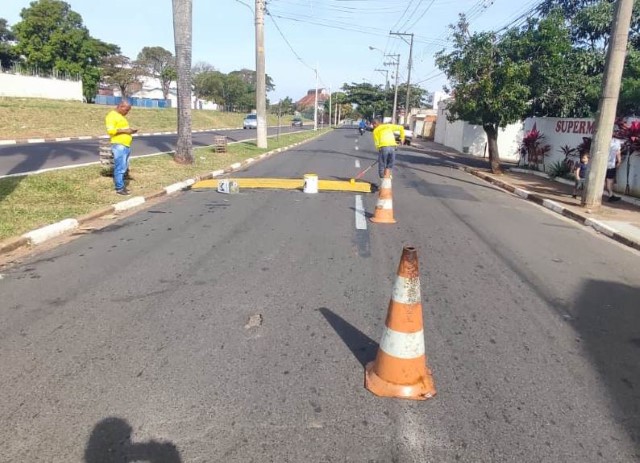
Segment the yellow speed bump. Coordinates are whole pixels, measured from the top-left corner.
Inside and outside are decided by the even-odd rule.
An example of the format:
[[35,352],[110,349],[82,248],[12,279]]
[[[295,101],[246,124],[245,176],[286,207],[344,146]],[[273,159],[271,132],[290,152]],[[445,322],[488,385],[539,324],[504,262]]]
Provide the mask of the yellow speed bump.
[[[273,189],[296,190],[302,190],[304,185],[304,179],[254,178],[234,178],[229,180],[236,181],[240,189]],[[318,189],[321,191],[334,191],[357,192],[367,193],[371,192],[371,184],[367,182],[352,182],[348,180],[318,180]],[[206,189],[210,188],[217,189],[219,179],[210,179],[197,182],[192,186],[192,189]]]

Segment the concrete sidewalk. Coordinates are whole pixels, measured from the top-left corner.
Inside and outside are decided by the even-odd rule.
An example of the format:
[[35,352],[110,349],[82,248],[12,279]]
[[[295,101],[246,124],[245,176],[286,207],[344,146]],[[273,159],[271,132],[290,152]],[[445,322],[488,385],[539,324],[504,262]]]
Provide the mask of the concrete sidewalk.
[[585,226],[589,226],[619,242],[640,251],[640,199],[625,196],[621,202],[609,203],[604,196],[602,206],[596,211],[590,211],[580,205],[580,196],[576,199],[572,198],[573,183],[563,179],[553,180],[537,172],[518,169],[512,164],[502,164],[503,175],[493,175],[488,167],[488,161],[465,155],[442,145],[425,140],[421,140],[414,144],[414,149],[430,154],[447,158],[462,169],[523,198],[532,201],[560,214],[577,221]]

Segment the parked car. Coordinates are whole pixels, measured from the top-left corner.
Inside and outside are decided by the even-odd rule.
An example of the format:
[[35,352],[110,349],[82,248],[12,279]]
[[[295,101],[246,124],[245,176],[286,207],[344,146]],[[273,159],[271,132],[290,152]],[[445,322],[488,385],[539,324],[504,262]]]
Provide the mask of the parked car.
[[293,127],[303,127],[303,122],[301,118],[293,118],[291,125]]
[[248,129],[246,128],[253,129],[257,129],[257,115],[255,114],[248,114],[245,118],[243,122],[243,129]]
[[[413,133],[410,129],[408,124],[404,126],[405,138],[404,145],[409,146],[410,146],[413,138]],[[396,142],[400,143],[400,132],[398,131],[394,133],[396,138]]]

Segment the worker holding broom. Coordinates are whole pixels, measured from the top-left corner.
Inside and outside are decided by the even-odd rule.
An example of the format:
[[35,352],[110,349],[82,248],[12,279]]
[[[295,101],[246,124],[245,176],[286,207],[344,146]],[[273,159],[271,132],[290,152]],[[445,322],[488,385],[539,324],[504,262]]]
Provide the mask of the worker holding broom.
[[378,119],[373,120],[373,138],[376,150],[378,151],[378,163],[379,177],[383,179],[385,169],[393,170],[395,162],[396,149],[397,145],[396,141],[395,132],[399,132],[400,138],[400,144],[403,144],[405,139],[405,131],[403,126],[389,123],[383,123]]

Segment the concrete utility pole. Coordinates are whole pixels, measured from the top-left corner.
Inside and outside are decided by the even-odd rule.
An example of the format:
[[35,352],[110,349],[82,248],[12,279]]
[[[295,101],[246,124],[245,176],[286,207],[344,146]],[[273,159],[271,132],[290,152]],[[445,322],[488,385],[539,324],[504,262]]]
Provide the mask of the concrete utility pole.
[[384,65],[396,65],[395,78],[395,87],[393,108],[392,117],[392,122],[397,125],[397,110],[398,88],[398,79],[400,58],[400,54],[389,54],[385,57],[390,57],[394,59],[394,61],[389,63],[385,62]]
[[375,71],[385,73],[385,90],[388,90],[389,88],[388,72],[390,72],[386,69],[381,69],[377,68],[373,70]]
[[256,100],[257,122],[257,144],[258,148],[267,148],[267,131],[266,108],[266,74],[264,40],[264,24],[265,0],[255,0],[255,30],[256,52]]
[[329,119],[328,117],[329,123],[329,127],[331,127],[332,121],[332,97],[331,86],[329,86]]
[[617,0],[611,31],[611,35],[606,57],[602,92],[596,122],[595,133],[590,152],[591,165],[582,199],[582,205],[588,208],[598,208],[601,204],[605,175],[620,89],[633,7],[633,0]]
[[316,67],[315,71],[316,79],[315,91],[314,110],[314,131],[317,131],[318,127],[318,120],[317,116],[318,110],[318,71]]
[[404,124],[408,124],[410,111],[410,85],[411,81],[412,59],[412,54],[414,37],[414,33],[398,33],[390,32],[390,35],[400,36],[406,43],[406,39],[404,37],[410,36],[410,43],[409,41],[410,49],[408,63],[407,91],[406,93],[405,116]]

